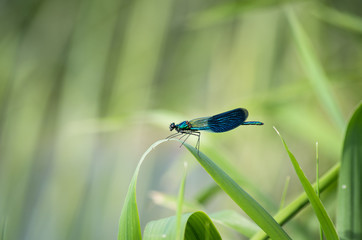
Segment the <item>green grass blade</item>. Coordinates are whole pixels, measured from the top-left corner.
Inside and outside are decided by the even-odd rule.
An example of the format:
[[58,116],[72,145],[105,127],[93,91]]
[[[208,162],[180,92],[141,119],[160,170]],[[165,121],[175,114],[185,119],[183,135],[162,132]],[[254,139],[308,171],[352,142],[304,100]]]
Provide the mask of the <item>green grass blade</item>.
[[[194,240],[200,239],[217,240],[221,239],[221,237],[211,220],[206,214],[200,211],[192,213],[187,213],[182,215],[180,228],[181,230],[181,235],[185,237],[182,239]],[[144,233],[144,240],[157,240],[161,239],[166,240],[175,240],[176,221],[177,221],[175,216],[171,217],[149,222],[146,226]]]
[[285,183],[284,189],[282,195],[280,203],[279,211],[280,210],[284,207],[284,205],[286,197],[289,184],[290,180],[290,176],[287,176]]
[[139,167],[137,167],[136,171],[132,178],[126,198],[123,206],[119,223],[119,229],[118,240],[127,239],[136,239],[134,240],[142,239],[141,234],[141,230],[136,199],[136,186],[137,178],[139,170]]
[[210,214],[209,215],[213,221],[219,223],[232,229],[236,231],[249,238],[255,234],[256,232],[260,231],[260,229],[256,224],[235,211],[229,210],[225,210],[223,211]]
[[316,142],[316,188],[315,186],[317,196],[320,197],[320,193],[319,178],[319,155],[318,142]]
[[297,45],[299,54],[304,68],[310,82],[316,94],[319,98],[321,103],[325,106],[328,112],[336,123],[340,127],[341,131],[345,126],[345,122],[338,106],[329,87],[328,83],[328,79],[324,71],[322,66],[314,52],[310,40],[302,27],[298,21],[292,9],[288,8],[287,13],[287,17],[291,27],[293,35]]
[[341,28],[361,34],[362,32],[362,18],[356,15],[354,15],[350,13],[344,12],[325,6],[320,6],[317,11],[313,12],[315,16],[324,21],[331,24]]
[[362,239],[362,104],[360,104],[354,113],[349,122],[345,137],[341,165],[338,192],[337,219],[337,229],[342,239]]
[[289,150],[284,140],[276,128],[274,127],[275,130],[278,134],[288,154],[293,166],[300,181],[306,193],[316,215],[320,223],[324,233],[327,239],[339,239],[335,228],[322,203],[314,190],[313,186],[310,183],[304,174],[299,164],[294,156]]
[[[315,187],[317,196],[319,197],[317,198],[320,198],[320,194],[319,177],[319,153],[318,142],[316,142],[316,183]],[[323,240],[323,231],[321,227],[321,226],[319,227],[320,233],[320,239]]]
[[[287,222],[295,216],[299,212],[309,203],[307,195],[304,191],[298,197],[285,207],[279,211],[274,215],[274,219],[281,225],[285,224]],[[333,167],[326,173],[320,178],[319,187],[320,185],[320,192],[322,192],[332,185],[338,181],[338,175],[340,167],[340,163],[338,163]],[[255,240],[259,240],[264,239],[268,236],[262,231],[260,231],[250,239]],[[314,183],[312,188],[316,188],[316,183]]]
[[[212,159],[215,164],[222,168],[225,173],[235,181],[238,185],[247,186],[249,191],[251,195],[255,196],[255,198],[259,199],[264,204],[265,208],[273,210],[278,210],[276,205],[265,192],[261,191],[259,186],[254,182],[249,179],[238,171],[225,155],[223,155],[213,147],[205,145],[203,145],[203,149],[207,150],[208,154]],[[218,185],[218,191],[222,191]],[[213,197],[213,195],[209,195],[208,197]],[[203,201],[206,199],[202,199]]]
[[197,150],[193,147],[186,143],[185,142],[185,146],[194,156],[215,181],[251,219],[273,239],[291,239],[288,235],[281,227],[263,207],[258,203],[227,174],[204,154],[200,150],[199,155]]
[[218,24],[226,22],[241,16],[243,14],[254,11],[260,11],[277,6],[283,4],[283,2],[288,2],[285,0],[280,1],[244,1],[242,2],[238,1],[222,2],[218,4],[213,7],[208,8],[200,13],[194,15],[191,19],[189,26],[191,28],[201,28],[205,27],[214,26]]
[[163,142],[167,141],[169,140],[165,139],[156,142],[144,153],[139,162],[132,178],[124,203],[121,213],[119,223],[119,227],[118,240],[130,239],[135,240],[142,239],[140,223],[136,198],[136,185],[140,167],[145,158],[149,153],[150,151]]
[[181,240],[183,239],[183,236],[181,234],[181,223],[182,213],[184,198],[185,185],[187,172],[187,162],[185,162],[184,165],[184,174],[182,179],[180,188],[178,196],[177,206],[176,221],[176,239]]
[[7,223],[7,219],[5,218],[2,223],[1,226],[0,236],[0,240],[5,240],[6,238],[6,233]]

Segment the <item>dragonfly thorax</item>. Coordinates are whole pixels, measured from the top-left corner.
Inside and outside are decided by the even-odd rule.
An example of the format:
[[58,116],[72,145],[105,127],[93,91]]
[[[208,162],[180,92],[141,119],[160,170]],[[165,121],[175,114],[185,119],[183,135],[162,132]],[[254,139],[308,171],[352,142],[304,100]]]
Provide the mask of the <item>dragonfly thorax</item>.
[[170,125],[170,130],[171,132],[174,128],[177,132],[181,132],[190,131],[192,126],[190,122],[188,121],[184,121],[178,124],[172,123]]
[[171,123],[169,127],[170,129],[171,132],[173,129],[177,129],[175,130],[178,131],[177,127],[174,122],[172,123]]

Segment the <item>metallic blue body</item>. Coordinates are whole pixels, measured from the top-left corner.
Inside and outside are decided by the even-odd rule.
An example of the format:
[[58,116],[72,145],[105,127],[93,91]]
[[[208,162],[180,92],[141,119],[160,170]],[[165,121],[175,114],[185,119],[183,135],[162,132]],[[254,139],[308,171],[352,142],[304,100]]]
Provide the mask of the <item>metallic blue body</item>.
[[174,129],[178,132],[192,132],[201,131],[220,132],[224,132],[229,131],[241,125],[263,125],[263,122],[255,121],[245,122],[248,116],[248,111],[242,108],[238,108],[233,110],[209,117],[198,118],[188,121],[184,121],[176,125],[170,126],[170,130]]
[[200,144],[200,139],[201,131],[220,132],[224,132],[229,131],[241,125],[263,125],[263,123],[258,121],[251,121],[245,122],[248,116],[248,111],[242,108],[238,108],[233,110],[209,117],[198,118],[188,121],[184,121],[178,124],[171,123],[169,127],[171,132],[174,128],[177,132],[173,134],[167,138],[177,137],[175,136],[181,136],[180,139],[186,136],[186,137],[182,144],[187,140],[190,135],[198,136],[198,140],[196,144],[196,149],[199,150]]
[[188,124],[187,125],[187,121],[184,121],[176,125],[176,128],[179,130],[190,130],[190,128]]

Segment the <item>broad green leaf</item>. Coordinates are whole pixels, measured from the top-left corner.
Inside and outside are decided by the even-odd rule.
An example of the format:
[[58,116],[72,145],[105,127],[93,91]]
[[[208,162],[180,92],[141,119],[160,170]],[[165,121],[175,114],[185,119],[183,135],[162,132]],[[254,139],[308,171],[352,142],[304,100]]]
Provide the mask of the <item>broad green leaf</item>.
[[[184,238],[188,240],[197,239],[219,240],[221,237],[214,225],[208,216],[204,212],[198,211],[193,213],[187,213],[182,215],[180,224],[181,234]],[[160,240],[158,239],[172,240],[176,239],[176,225],[177,220],[175,216],[171,217],[149,222],[146,226],[144,233],[144,240]]]
[[119,227],[118,240],[122,240],[129,239],[135,240],[142,239],[141,232],[140,222],[138,213],[138,209],[136,199],[136,187],[139,170],[142,163],[151,150],[155,148],[155,147],[163,142],[168,141],[167,139],[163,139],[152,144],[150,148],[144,153],[139,162],[133,176],[125,199],[120,218],[119,223]]
[[349,122],[345,137],[342,157],[338,190],[337,222],[337,228],[342,240],[343,239],[362,239],[362,105],[361,103],[354,113]]
[[229,210],[225,210],[223,211],[210,214],[209,213],[209,217],[215,222],[219,223],[228,227],[236,231],[249,238],[255,234],[256,232],[260,231],[260,229],[256,224],[235,211]]
[[339,239],[335,228],[322,203],[314,190],[313,186],[310,183],[304,174],[299,164],[294,156],[289,150],[284,140],[276,128],[274,128],[278,134],[288,154],[293,166],[300,181],[306,193],[316,215],[320,223],[324,233],[327,239]]
[[281,227],[263,207],[257,202],[243,189],[228,175],[218,166],[204,154],[200,151],[198,155],[198,150],[186,143],[185,142],[185,147],[190,151],[199,162],[203,168],[207,171],[214,180],[233,200],[251,219],[273,239],[291,239],[288,235]]

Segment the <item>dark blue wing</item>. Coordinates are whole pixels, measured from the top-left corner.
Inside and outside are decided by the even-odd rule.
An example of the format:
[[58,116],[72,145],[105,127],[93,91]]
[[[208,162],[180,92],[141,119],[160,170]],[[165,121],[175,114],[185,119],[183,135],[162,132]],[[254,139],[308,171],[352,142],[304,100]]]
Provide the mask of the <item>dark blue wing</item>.
[[242,108],[238,108],[233,110],[216,115],[209,118],[208,121],[209,130],[215,132],[225,132],[233,129],[239,126],[247,119],[248,115],[248,111]]

